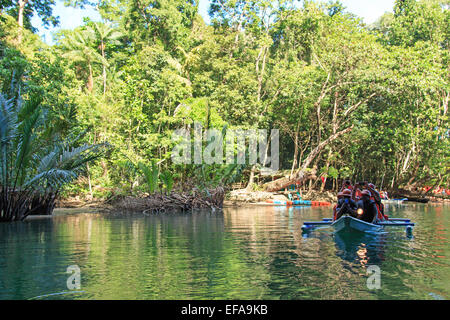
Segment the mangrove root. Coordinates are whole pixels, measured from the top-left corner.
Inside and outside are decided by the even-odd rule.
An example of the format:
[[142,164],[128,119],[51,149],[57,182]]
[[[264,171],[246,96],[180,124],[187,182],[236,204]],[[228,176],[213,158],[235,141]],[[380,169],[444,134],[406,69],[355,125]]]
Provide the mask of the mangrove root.
[[146,214],[156,213],[181,212],[190,211],[194,209],[222,209],[225,194],[225,190],[222,186],[216,188],[202,191],[198,190],[192,190],[191,192],[173,193],[169,195],[155,193],[143,198],[126,197],[113,206],[118,209],[133,211],[140,211]]

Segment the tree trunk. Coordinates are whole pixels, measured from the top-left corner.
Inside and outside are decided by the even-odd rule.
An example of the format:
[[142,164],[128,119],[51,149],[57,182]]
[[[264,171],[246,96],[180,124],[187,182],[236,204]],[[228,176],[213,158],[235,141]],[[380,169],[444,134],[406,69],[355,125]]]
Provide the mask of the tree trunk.
[[[106,67],[103,63],[103,95],[107,94],[106,93],[106,86],[107,78],[106,71]],[[101,42],[101,50],[102,56],[105,60],[105,53],[104,48],[105,48],[103,40]]]
[[392,178],[391,185],[391,189],[395,188],[394,187],[395,177],[395,173]]
[[270,192],[278,191],[285,188],[294,183],[299,182],[301,183],[308,180],[309,179],[315,179],[316,177],[316,171],[317,170],[313,169],[312,170],[308,172],[305,170],[301,170],[297,172],[294,176],[281,178],[271,182],[264,184],[263,187],[265,191]]
[[242,27],[243,19],[247,5],[247,3],[246,3],[243,8],[239,18],[239,22],[236,31],[236,33],[232,50],[231,51],[229,57],[229,59],[232,59],[235,48],[236,49],[238,42],[239,38],[239,34]]
[[92,92],[94,83],[93,80],[93,73],[91,64],[90,63],[88,64],[89,68],[89,74],[88,79],[87,88],[89,92]]
[[418,161],[414,167],[413,171],[410,178],[407,183],[406,186],[407,189],[411,189],[413,185],[412,184],[416,177],[418,169],[420,168],[420,164]]
[[294,153],[293,162],[290,175],[292,177],[294,170],[297,165],[298,153],[299,150],[298,145],[298,138],[300,122],[298,120],[295,134],[294,147]]
[[24,9],[26,5],[28,2],[28,0],[19,0],[18,3],[19,6],[18,11],[18,18],[17,22],[18,22],[19,28],[18,39],[17,37],[18,44],[20,44],[22,43],[23,33],[23,27]]
[[103,176],[103,178],[107,178],[108,176],[108,170],[106,162],[103,160],[102,159],[100,163],[103,170],[102,178]]
[[313,179],[317,178],[315,169],[312,170],[311,173],[307,173],[307,168],[316,157],[321,151],[324,147],[336,139],[340,136],[352,130],[353,126],[347,128],[332,135],[322,142],[314,149],[310,153],[303,163],[301,167],[292,178],[281,178],[263,185],[264,190],[271,192],[280,190],[298,181],[304,181],[308,179]]
[[256,169],[256,165],[253,165],[250,172],[250,175],[248,183],[246,187],[246,191],[252,191]]
[[87,175],[88,179],[89,193],[90,199],[88,200],[92,200],[93,198],[93,194],[91,180],[89,169],[89,165],[87,163]]
[[323,192],[327,179],[328,175],[328,171],[331,157],[331,154],[332,152],[330,147],[329,152],[327,157],[326,168],[325,177],[324,181],[321,186],[320,191],[321,192]]
[[[258,104],[261,100],[261,96],[263,81],[265,70],[266,61],[267,53],[268,50],[266,46],[262,46],[260,49],[256,62],[255,66],[257,78],[258,85],[257,88],[257,98]],[[261,62],[261,69],[260,66],[260,60]]]

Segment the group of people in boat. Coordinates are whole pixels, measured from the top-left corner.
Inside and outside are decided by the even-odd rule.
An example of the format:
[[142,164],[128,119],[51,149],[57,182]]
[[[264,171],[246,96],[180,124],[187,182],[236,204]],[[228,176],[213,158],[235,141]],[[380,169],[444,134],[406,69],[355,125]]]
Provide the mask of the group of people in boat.
[[373,223],[379,221],[387,220],[388,216],[384,214],[384,206],[381,201],[381,197],[374,184],[366,182],[359,182],[352,185],[351,180],[345,180],[341,189],[338,195],[338,201],[334,208],[334,220],[338,219],[342,216],[346,214],[362,220],[366,222]]

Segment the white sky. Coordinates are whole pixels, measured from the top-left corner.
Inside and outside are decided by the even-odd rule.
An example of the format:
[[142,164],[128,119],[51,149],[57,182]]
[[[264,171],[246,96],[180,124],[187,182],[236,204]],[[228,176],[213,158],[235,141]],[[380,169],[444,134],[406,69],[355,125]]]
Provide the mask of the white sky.
[[[64,6],[62,0],[56,0],[56,5],[54,8],[54,15],[61,17],[59,27],[46,29],[42,27],[40,19],[35,16],[32,21],[32,24],[39,29],[39,33],[45,42],[52,45],[53,41],[52,32],[62,29],[72,29],[82,24],[83,24],[83,17],[88,17],[92,20],[97,21],[101,19],[98,13],[93,8],[83,9],[76,9]],[[347,10],[363,18],[366,23],[372,23],[385,12],[392,11],[394,4],[394,0],[341,0]],[[209,0],[199,0],[199,11],[207,23],[209,21],[208,13]]]

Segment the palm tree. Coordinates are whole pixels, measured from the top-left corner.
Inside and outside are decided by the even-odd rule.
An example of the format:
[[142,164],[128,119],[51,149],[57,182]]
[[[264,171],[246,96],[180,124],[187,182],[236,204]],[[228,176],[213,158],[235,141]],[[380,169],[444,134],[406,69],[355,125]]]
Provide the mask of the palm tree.
[[[95,42],[98,43],[98,48],[100,51],[104,61],[107,61],[105,50],[107,45],[119,45],[120,43],[119,39],[123,36],[120,32],[114,29],[108,24],[96,22],[91,25],[87,27],[87,31],[91,33],[95,38]],[[103,94],[106,95],[106,89],[107,85],[106,84],[107,80],[106,69],[107,65],[103,63]]]
[[62,55],[75,63],[79,63],[87,65],[88,70],[88,75],[87,88],[91,93],[94,85],[93,74],[93,64],[98,63],[107,66],[108,64],[107,60],[93,48],[93,43],[95,39],[93,34],[91,30],[85,29],[83,30],[75,30],[72,32],[68,33],[62,41],[62,49],[67,52]]
[[44,136],[45,113],[40,106],[40,99],[35,97],[23,103],[21,99],[15,100],[6,98],[0,93],[0,222],[7,221],[22,220],[30,214],[39,209],[39,204],[35,203],[34,199],[40,199],[41,203],[50,200],[49,205],[53,208],[56,196],[63,186],[72,181],[82,172],[88,162],[98,158],[107,144],[85,145],[77,147],[72,146],[77,143],[79,138],[70,138],[66,141],[50,140]]

